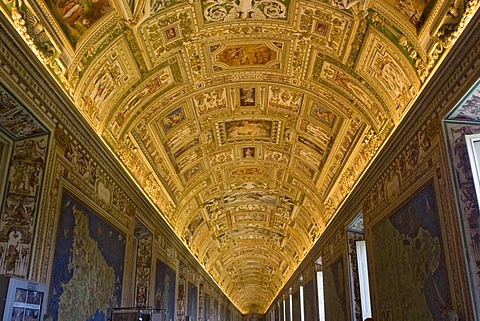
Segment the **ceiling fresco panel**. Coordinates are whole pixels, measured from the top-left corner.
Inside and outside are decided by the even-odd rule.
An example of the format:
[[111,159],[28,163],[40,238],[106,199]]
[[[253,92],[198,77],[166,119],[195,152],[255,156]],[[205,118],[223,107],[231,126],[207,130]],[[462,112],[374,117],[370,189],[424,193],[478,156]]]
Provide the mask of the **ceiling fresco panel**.
[[92,125],[97,128],[101,125],[104,117],[116,96],[120,96],[134,83],[139,80],[141,76],[136,64],[132,63],[132,58],[129,46],[124,37],[120,37],[94,59],[95,60],[85,72],[78,85],[80,89],[75,92],[74,99],[78,107],[84,112],[85,118],[89,120]]
[[282,109],[287,110],[294,113],[299,113],[302,103],[303,96],[301,93],[275,86],[270,86],[268,93],[268,106],[274,108],[278,108]]
[[101,0],[89,2],[77,0],[67,1],[63,1],[45,0],[45,3],[50,11],[56,22],[63,32],[66,37],[73,47],[75,47],[80,38],[98,21],[103,17],[109,13],[113,13],[114,9],[108,0]]
[[217,112],[228,108],[227,93],[225,88],[219,88],[214,90],[206,92],[199,93],[192,98],[193,103],[195,107],[196,112],[200,117],[210,113]]
[[177,59],[172,59],[158,66],[154,73],[150,73],[150,77],[145,77],[130,88],[116,103],[109,112],[105,119],[105,127],[114,137],[118,137],[124,130],[125,126],[131,126],[134,120],[139,120],[135,117],[141,113],[148,107],[154,109],[163,108],[164,105],[154,100],[162,94],[164,94],[176,86],[180,84],[183,80],[182,76],[179,70],[179,63]]
[[418,0],[414,1],[400,0],[387,0],[383,2],[389,5],[397,11],[413,25],[416,29],[420,29],[423,25],[426,19],[433,8],[436,1],[432,0]]
[[323,49],[321,50],[327,54],[342,59],[347,53],[348,48],[346,45],[348,39],[352,36],[354,24],[354,17],[346,11],[341,11],[335,10],[330,6],[324,3],[316,3],[315,6],[309,4],[301,6],[299,14],[298,27],[304,37],[311,37],[312,46]]
[[230,162],[234,160],[234,153],[233,149],[228,149],[230,150],[223,151],[215,154],[211,154],[209,158],[210,166],[214,166],[219,165]]
[[378,100],[377,97],[373,97],[370,88],[365,88],[365,85],[358,79],[350,74],[342,68],[318,55],[315,65],[316,72],[313,74],[314,80],[327,83],[331,86],[334,86],[337,90],[349,98],[352,103],[354,103],[357,108],[356,112],[360,115],[365,118],[368,123],[378,129],[384,126],[385,122],[391,117],[382,106],[383,102]]
[[[328,131],[329,132],[334,130],[334,125],[340,121],[343,116],[337,114],[330,108],[326,108],[327,104],[315,101],[312,101],[310,110],[309,115],[322,124],[326,125],[329,130]],[[322,131],[322,129],[310,129],[313,131]],[[308,131],[308,123],[301,127],[305,127]],[[325,134],[321,134],[317,136],[322,136]],[[326,131],[324,128],[323,131]]]
[[291,158],[289,154],[283,151],[265,147],[264,158],[264,160],[272,163],[279,164],[287,165],[289,163],[290,159]]
[[[303,118],[299,122],[299,131],[301,131],[313,138],[315,142],[317,142],[320,147],[325,151],[333,138],[330,128],[326,126],[322,126],[322,124],[318,124],[314,122],[309,121]],[[319,115],[322,113],[324,114],[322,120],[324,120],[327,118],[333,118],[329,112],[324,109],[323,110],[317,107],[315,112]],[[319,117],[314,119],[317,119],[322,116],[316,116]]]
[[357,71],[366,79],[371,79],[373,85],[379,88],[379,92],[384,91],[382,95],[389,105],[393,105],[390,112],[395,116],[396,122],[400,118],[408,105],[419,90],[421,83],[412,65],[411,61],[407,60],[404,54],[384,36],[375,29],[370,28],[365,38],[364,52],[356,67]]
[[[135,150],[134,155],[131,157],[135,159],[130,167],[140,165],[139,159],[144,161],[145,167],[147,171],[155,174],[157,178],[151,182],[160,181],[162,185],[155,186],[155,190],[160,191],[165,191],[167,195],[164,195],[174,200],[180,196],[180,188],[181,184],[178,179],[175,173],[170,170],[170,164],[165,161],[164,152],[160,149],[159,149],[150,136],[142,135],[136,131],[132,135],[137,147],[133,147]],[[145,184],[144,180],[139,183]],[[133,167],[135,173],[135,167],[134,168]]]
[[188,7],[179,11],[170,12],[166,14],[156,15],[149,19],[141,23],[138,27],[138,39],[141,47],[150,68],[154,67],[177,51],[184,50],[184,42],[191,37],[194,30],[191,23],[193,16],[191,11]]
[[220,146],[230,143],[240,141],[262,141],[269,142],[274,144],[278,143],[278,136],[281,126],[281,121],[274,121],[266,119],[257,119],[243,118],[245,119],[231,120],[216,123],[216,128],[217,140]]
[[282,42],[272,42],[250,43],[239,44],[223,45],[218,44],[209,46],[209,55],[212,60],[212,72],[218,72],[239,69],[245,67],[278,70],[282,69],[282,64],[284,53],[282,53],[285,46]]
[[235,100],[235,108],[258,108],[261,100],[259,98],[260,94],[260,90],[255,87],[256,86],[252,87],[246,86],[244,87],[236,88],[235,95],[236,93]]

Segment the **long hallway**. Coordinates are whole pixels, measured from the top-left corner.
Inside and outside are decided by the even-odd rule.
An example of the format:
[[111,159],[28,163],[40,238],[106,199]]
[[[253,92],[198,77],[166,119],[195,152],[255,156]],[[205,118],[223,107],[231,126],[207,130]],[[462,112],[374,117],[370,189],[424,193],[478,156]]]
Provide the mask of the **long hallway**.
[[24,1],[0,0],[0,276],[0,290],[6,297],[3,320],[110,321],[332,321],[361,320],[402,321],[449,320],[480,321],[480,212],[478,207],[480,134],[480,1],[266,0],[172,0]]

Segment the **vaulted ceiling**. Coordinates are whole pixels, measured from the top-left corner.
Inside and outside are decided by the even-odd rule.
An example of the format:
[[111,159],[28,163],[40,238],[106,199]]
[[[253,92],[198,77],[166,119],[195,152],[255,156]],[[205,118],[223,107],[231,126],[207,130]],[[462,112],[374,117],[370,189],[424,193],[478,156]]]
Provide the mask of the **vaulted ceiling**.
[[353,0],[82,0],[0,0],[2,10],[68,95],[81,114],[117,157],[179,237],[242,312],[263,313],[324,230],[378,151],[396,127],[478,7],[478,1],[389,0],[385,1]]

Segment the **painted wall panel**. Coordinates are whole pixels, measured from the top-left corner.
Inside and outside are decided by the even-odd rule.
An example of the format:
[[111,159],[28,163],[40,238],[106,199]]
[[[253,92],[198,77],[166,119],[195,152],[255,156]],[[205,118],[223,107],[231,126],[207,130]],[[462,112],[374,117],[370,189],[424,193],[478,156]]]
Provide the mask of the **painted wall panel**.
[[111,308],[120,306],[121,302],[126,236],[109,224],[84,205],[65,192],[62,198],[60,220],[58,226],[48,308],[48,313],[56,320],[79,321],[83,320],[96,321],[105,320],[109,317]]
[[376,297],[381,319],[388,320],[443,320],[442,309],[451,306],[450,292],[441,238],[441,233],[433,184],[429,183],[420,190],[392,214],[373,227],[372,231],[373,241],[373,260],[376,289]]
[[175,271],[160,260],[157,260],[156,268],[155,291],[155,300],[154,307],[157,309],[165,309],[166,315],[166,321],[173,321],[175,316],[175,310],[174,312],[175,302],[175,287],[176,289],[175,281],[176,275]]

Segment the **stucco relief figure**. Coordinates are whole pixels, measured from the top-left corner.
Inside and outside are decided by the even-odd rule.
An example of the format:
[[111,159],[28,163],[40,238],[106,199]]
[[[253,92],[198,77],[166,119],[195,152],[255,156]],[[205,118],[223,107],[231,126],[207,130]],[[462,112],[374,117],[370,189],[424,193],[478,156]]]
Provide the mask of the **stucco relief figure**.
[[388,53],[382,54],[378,52],[373,57],[372,66],[376,73],[377,78],[396,103],[402,107],[406,105],[413,95],[409,90],[411,85],[408,79],[395,60]]
[[349,9],[362,1],[360,0],[332,0],[332,5],[341,9]]
[[300,108],[302,100],[302,95],[297,92],[278,87],[271,87],[269,91],[269,106],[278,108],[282,108],[297,112]]
[[158,12],[174,5],[180,2],[179,0],[151,0],[150,3],[150,14],[152,15],[158,13]]
[[226,16],[225,15],[224,21],[234,20],[239,18],[244,19],[249,18],[262,19],[266,19],[266,17],[263,13],[258,7],[257,3],[253,4],[251,0],[239,0],[239,4],[232,2],[232,7]]
[[203,3],[205,20],[210,22],[219,21],[229,21],[239,19],[252,19],[261,20],[269,18],[272,19],[286,19],[287,7],[288,1],[274,0],[229,0],[231,1],[223,0],[205,0]]
[[210,92],[202,93],[199,94],[194,97],[193,100],[195,106],[198,114],[201,115],[214,111],[221,109],[227,108],[226,90],[222,89],[217,89],[219,90],[214,90]]

